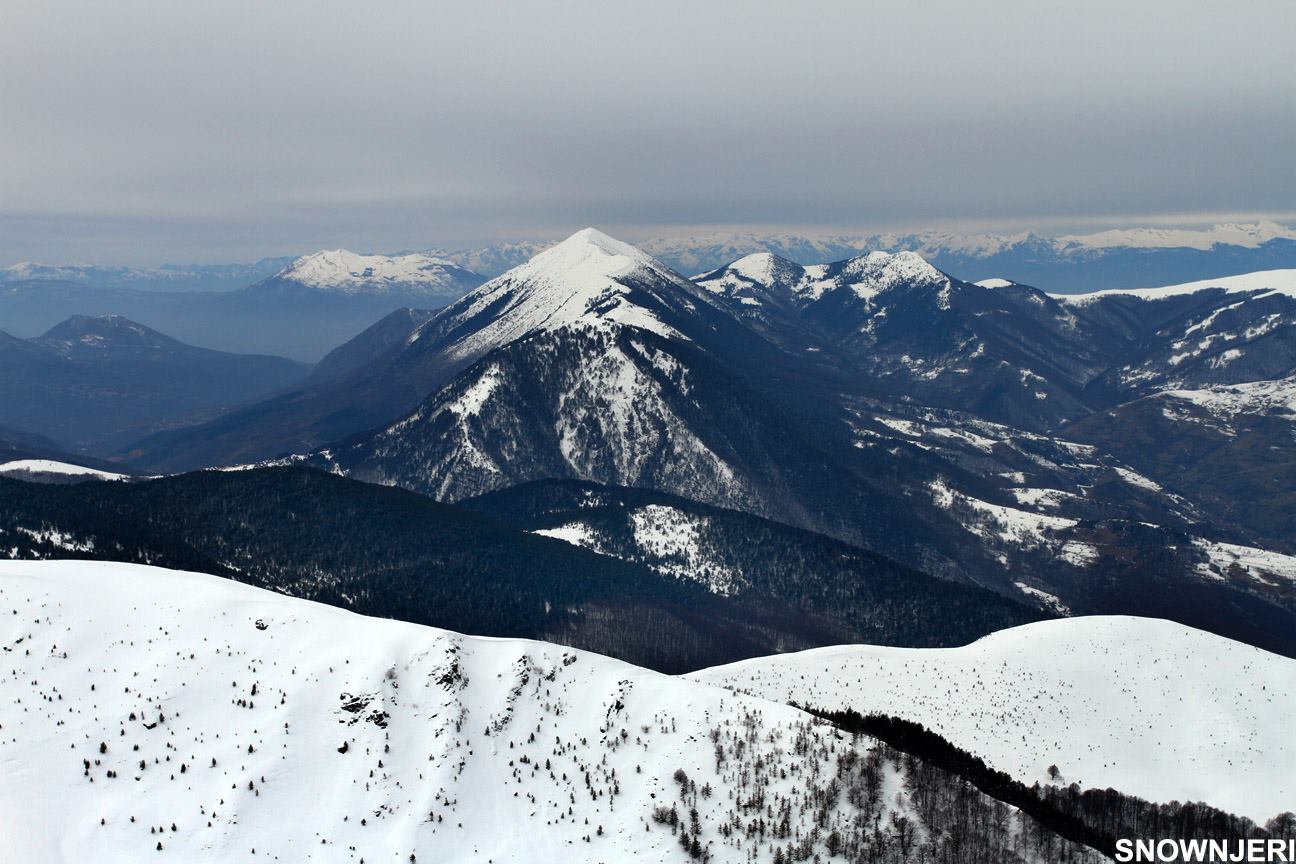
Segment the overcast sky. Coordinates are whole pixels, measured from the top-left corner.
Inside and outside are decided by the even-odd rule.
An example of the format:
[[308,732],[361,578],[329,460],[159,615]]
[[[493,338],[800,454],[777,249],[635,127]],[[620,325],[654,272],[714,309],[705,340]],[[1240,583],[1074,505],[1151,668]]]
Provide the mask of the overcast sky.
[[368,251],[462,245],[514,237],[549,237],[591,223],[632,239],[704,225],[765,225],[852,229],[935,226],[1066,227],[1144,222],[1152,215],[1194,222],[1218,213],[1296,212],[1296,3],[1291,0],[1088,2],[772,2],[569,2],[244,0],[4,0],[0,21],[0,265],[18,260],[127,262],[230,261],[336,246]]

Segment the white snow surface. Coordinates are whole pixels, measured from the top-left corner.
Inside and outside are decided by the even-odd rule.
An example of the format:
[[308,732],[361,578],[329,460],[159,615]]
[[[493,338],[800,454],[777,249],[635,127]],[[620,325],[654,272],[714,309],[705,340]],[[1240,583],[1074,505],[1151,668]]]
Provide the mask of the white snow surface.
[[[449,349],[455,357],[475,356],[535,332],[556,330],[578,324],[598,326],[629,326],[680,339],[687,338],[665,323],[651,310],[631,300],[627,280],[634,279],[673,285],[692,295],[692,285],[638,249],[589,227],[536,255],[529,261],[479,287],[443,313],[453,320],[467,322],[491,309],[492,320],[463,338]],[[444,316],[438,316],[423,326],[437,326]]]
[[1202,801],[1261,822],[1296,805],[1296,741],[1290,734],[1296,715],[1296,661],[1167,621],[1118,616],[1094,616],[1043,622],[997,632],[963,648],[913,649],[867,646],[834,647],[751,660],[692,673],[693,679],[780,701],[893,715],[918,722],[1025,783],[1047,782],[1047,767],[1056,764],[1065,783],[1078,782],[1085,788],[1110,787],[1154,801]]
[[[808,834],[823,796],[850,750],[864,755],[874,742],[843,736],[789,706],[638,668],[597,655],[540,642],[481,638],[355,614],[208,576],[112,562],[0,562],[0,827],[5,859],[26,864],[159,861],[208,862],[428,862],[680,862],[678,837],[652,820],[652,808],[678,801],[677,769],[716,792],[694,797],[712,862],[747,862],[770,847],[718,831],[731,815],[740,774],[747,789],[753,777],[770,801],[790,800],[794,832]],[[916,818],[898,765],[890,763],[880,814],[884,831],[891,813]],[[855,805],[839,794],[826,815],[828,827],[847,827],[859,818]],[[723,765],[716,760],[716,742],[729,747]]]
[[1269,270],[1152,288],[1132,289],[1111,289],[1079,294],[1050,294],[1056,299],[1067,303],[1080,304],[1092,302],[1103,297],[1121,295],[1133,296],[1148,300],[1155,300],[1194,293],[1211,289],[1221,289],[1229,293],[1270,291],[1296,298],[1296,268]]
[[300,257],[273,277],[339,293],[370,293],[386,291],[394,287],[427,289],[430,293],[457,294],[469,285],[464,282],[472,279],[472,274],[447,259],[421,253],[392,256],[358,254],[342,249],[321,251]]
[[0,465],[0,474],[27,473],[36,473],[91,477],[107,480],[126,480],[128,475],[104,471],[83,466],[54,460],[42,459],[23,459],[6,462]]
[[569,544],[591,549],[598,551],[599,545],[589,526],[582,522],[574,522],[551,528],[534,530],[534,534],[560,540]]
[[1003,288],[1018,284],[1010,280],[998,277],[993,277],[977,281],[973,284],[986,288]]

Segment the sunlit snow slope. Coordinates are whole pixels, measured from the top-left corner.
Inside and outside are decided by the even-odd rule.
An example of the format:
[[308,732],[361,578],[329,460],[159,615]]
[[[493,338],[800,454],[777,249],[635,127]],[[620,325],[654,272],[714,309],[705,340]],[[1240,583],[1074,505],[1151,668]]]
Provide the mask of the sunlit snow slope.
[[[783,706],[557,646],[527,641],[487,639],[361,616],[212,577],[133,565],[77,562],[5,562],[0,565],[0,826],[4,860],[25,862],[254,861],[423,862],[663,862],[772,860],[774,842],[822,855],[829,835],[857,851],[904,826],[910,843],[935,844],[943,833],[920,821],[901,760]],[[765,805],[791,819],[785,840],[753,832]],[[1004,844],[1039,836],[1025,819],[1013,818]],[[679,833],[652,817],[677,807]],[[699,841],[692,858],[677,835],[686,831]],[[1021,860],[1001,848],[991,850],[991,860]],[[989,806],[962,794],[959,807]]]
[[1260,291],[1270,291],[1296,297],[1296,269],[1276,269],[1196,281],[1182,284],[1140,289],[1110,289],[1080,294],[1053,294],[1054,298],[1069,303],[1088,303],[1107,296],[1126,295],[1151,300],[1156,300],[1213,289],[1223,290],[1229,293]]
[[957,649],[903,649],[867,646],[835,647],[758,659],[698,672],[688,677],[783,701],[898,716],[922,724],[1026,783],[1047,782],[1047,768],[1056,763],[1064,782],[1080,782],[1083,788],[1112,788],[1153,801],[1200,801],[1261,822],[1296,805],[1296,749],[1291,734],[1296,718],[1296,661],[1167,621],[1117,616],[1097,616],[1037,623],[1002,631]]

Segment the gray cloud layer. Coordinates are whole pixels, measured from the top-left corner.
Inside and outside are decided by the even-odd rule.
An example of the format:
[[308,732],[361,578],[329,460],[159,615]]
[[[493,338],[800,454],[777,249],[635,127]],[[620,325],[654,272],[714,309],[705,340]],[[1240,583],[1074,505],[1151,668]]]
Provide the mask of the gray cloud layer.
[[1296,7],[1290,0],[1246,2],[796,2],[371,2],[192,0],[184,2],[7,0],[0,35],[0,263],[20,258],[124,260],[225,259],[330,245],[392,249],[561,232],[570,227],[734,223],[864,226],[946,219],[1051,220],[1106,214],[1296,210],[1296,93],[1289,59]]

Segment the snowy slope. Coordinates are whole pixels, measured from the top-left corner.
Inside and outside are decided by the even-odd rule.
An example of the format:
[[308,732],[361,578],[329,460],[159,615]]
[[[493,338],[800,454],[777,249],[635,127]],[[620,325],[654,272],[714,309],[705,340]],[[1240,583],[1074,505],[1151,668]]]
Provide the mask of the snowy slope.
[[[356,615],[207,576],[117,563],[0,563],[0,644],[5,655],[0,674],[0,827],[9,860],[28,862],[245,861],[431,862],[690,861],[671,827],[654,821],[654,809],[675,807],[684,826],[697,808],[695,836],[714,862],[769,860],[772,840],[743,830],[756,814],[737,801],[758,791],[775,815],[786,805],[793,837],[805,837],[828,800],[806,854],[823,854],[826,836],[869,837],[876,817],[889,844],[893,815],[905,818],[919,846],[940,841],[940,827],[917,822],[900,761],[878,760],[867,737],[855,742],[793,709],[546,643],[478,638]],[[863,774],[871,760],[882,781],[869,792]],[[1009,833],[1032,829],[1028,820],[1013,819]]]
[[1047,782],[1047,768],[1055,763],[1065,782],[1080,782],[1084,788],[1113,788],[1154,801],[1197,800],[1262,821],[1296,805],[1296,784],[1291,771],[1296,752],[1289,730],[1296,715],[1296,661],[1166,621],[1125,617],[1088,617],[1039,623],[1002,631],[958,649],[901,649],[866,646],[837,647],[753,660],[694,673],[691,678],[782,701],[796,700],[834,709],[849,706],[862,713],[881,712],[918,722],[1026,783]]
[[[627,518],[634,551],[626,558],[647,561],[657,571],[674,578],[699,581],[714,593],[729,595],[738,593],[747,587],[738,569],[717,558],[713,548],[704,541],[704,535],[711,526],[709,517],[662,504],[650,504],[629,511]],[[602,542],[597,532],[581,521],[573,521],[557,527],[535,530],[536,534],[557,539],[604,554],[617,554],[614,550]]]
[[1215,387],[1193,390],[1168,390],[1158,394],[1156,398],[1182,401],[1204,408],[1212,415],[1223,420],[1228,420],[1240,415],[1269,413],[1296,416],[1296,377],[1276,380],[1259,381],[1236,385]]
[[396,256],[362,255],[341,249],[321,251],[297,258],[292,264],[275,274],[271,279],[290,282],[329,292],[343,294],[382,294],[400,290],[407,293],[415,289],[431,296],[456,298],[482,281],[475,274],[446,259],[421,253],[414,253]]
[[105,480],[127,480],[127,475],[95,469],[79,465],[47,459],[19,459],[0,464],[0,475],[46,474],[81,477]]
[[1105,296],[1126,295],[1151,300],[1190,294],[1210,289],[1222,289],[1229,293],[1268,291],[1296,297],[1296,269],[1277,269],[1196,281],[1182,284],[1140,289],[1112,289],[1080,294],[1052,294],[1054,298],[1070,304],[1086,304]]

